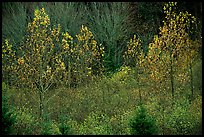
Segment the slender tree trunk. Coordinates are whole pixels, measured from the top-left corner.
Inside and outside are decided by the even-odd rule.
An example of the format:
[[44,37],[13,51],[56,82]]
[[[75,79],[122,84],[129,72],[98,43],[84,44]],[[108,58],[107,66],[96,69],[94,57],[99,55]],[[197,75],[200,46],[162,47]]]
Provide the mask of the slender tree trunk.
[[43,101],[44,97],[43,93],[44,91],[44,85],[42,80],[43,78],[42,79],[43,73],[43,59],[41,56],[40,65],[40,78],[38,90],[39,90],[40,102],[40,118],[44,119],[43,118],[43,114],[44,115],[43,111],[44,107]]
[[68,82],[67,83],[69,87],[70,90],[71,88],[71,64],[70,57],[68,57]]
[[43,108],[44,110],[43,101],[43,95],[42,91],[39,91],[40,99],[40,116],[42,119],[43,115]]
[[141,91],[140,87],[139,78],[138,65],[136,65],[136,78],[138,86],[139,94],[140,104],[142,101]]
[[193,98],[194,91],[193,90],[193,78],[192,67],[192,63],[190,61],[190,72],[191,84],[191,88],[192,96],[191,97]]
[[171,73],[170,71],[171,78],[170,76],[171,80],[171,84],[172,96],[174,99],[174,86],[173,73],[173,67],[171,65]]
[[172,94],[172,98],[174,98],[174,91],[175,93],[174,88],[174,83],[173,70],[173,65],[172,56],[170,53],[170,74],[171,88]]
[[[139,79],[138,77],[137,80],[139,92],[140,104],[142,101],[141,90],[140,86]],[[138,74],[138,76],[139,76],[139,75]]]

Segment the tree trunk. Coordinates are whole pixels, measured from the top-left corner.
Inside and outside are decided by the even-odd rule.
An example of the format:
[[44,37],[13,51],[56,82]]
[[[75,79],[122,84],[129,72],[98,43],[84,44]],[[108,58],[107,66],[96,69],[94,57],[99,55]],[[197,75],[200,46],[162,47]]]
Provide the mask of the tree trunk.
[[193,80],[192,67],[192,62],[190,62],[190,72],[191,84],[191,90],[192,94],[191,98],[193,98],[194,91],[193,90]]
[[171,88],[172,94],[172,98],[174,98],[174,84],[173,71],[173,63],[171,53],[170,55],[170,74]]
[[44,110],[43,101],[43,96],[42,91],[39,91],[40,99],[40,116],[42,119],[43,115],[43,108]]
[[139,97],[140,101],[139,99],[140,103],[142,102],[141,89],[140,89],[139,76],[138,65],[136,65],[136,78],[138,86],[139,93]]

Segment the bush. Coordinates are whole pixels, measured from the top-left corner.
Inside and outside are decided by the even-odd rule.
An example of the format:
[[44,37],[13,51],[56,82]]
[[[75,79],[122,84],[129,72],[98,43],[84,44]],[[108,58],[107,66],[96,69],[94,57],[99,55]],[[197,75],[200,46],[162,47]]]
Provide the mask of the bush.
[[98,112],[91,112],[89,115],[84,121],[81,125],[80,128],[80,134],[87,135],[110,135],[112,133],[111,126],[110,124],[109,126],[109,117],[105,114],[101,114]]
[[[166,127],[172,130],[172,134],[181,135],[190,135],[194,134],[195,127],[199,125],[200,122],[201,124],[201,113],[203,112],[198,112],[200,111],[196,108],[198,107],[201,109],[202,109],[200,106],[201,99],[200,99],[199,98],[192,102],[192,104],[190,104],[188,99],[184,98],[178,99],[175,103],[173,108],[169,114],[166,114],[166,121],[163,122],[166,123]],[[196,105],[195,107],[195,103],[196,101]]]
[[136,135],[152,135],[157,134],[157,128],[155,123],[156,123],[154,119],[149,115],[148,115],[144,106],[142,105],[138,107],[138,109],[133,117],[130,120],[130,124],[129,122],[131,129],[131,134]]
[[[10,105],[8,103],[8,96],[4,95],[2,97],[2,134],[5,135],[11,134],[14,130],[13,126],[16,121],[16,115],[15,115],[13,110],[11,110]],[[7,92],[8,88],[4,82],[2,84],[2,90],[3,92]]]
[[59,129],[62,135],[68,135],[72,134],[72,130],[70,125],[68,125],[68,122],[67,124],[69,118],[65,116],[61,116],[60,119]]
[[113,115],[111,116],[110,121],[111,127],[112,125],[113,134],[118,135],[128,135],[132,134],[130,132],[129,122],[129,118],[132,113],[132,111],[123,111],[122,113]]
[[[16,118],[16,117],[10,109],[8,105],[4,103],[2,105],[2,134],[5,135],[12,133],[14,129],[13,126],[15,122]],[[4,96],[3,98],[5,98]]]
[[32,115],[31,113],[31,109],[25,108],[27,107],[22,106],[21,108],[17,108],[15,112],[16,116],[16,122],[14,126],[16,130],[15,134],[20,135],[27,135],[40,134],[40,129],[39,127],[40,123],[37,118]]
[[43,122],[41,134],[44,135],[61,135],[60,129],[59,128],[55,122],[50,121],[46,121],[44,122]]

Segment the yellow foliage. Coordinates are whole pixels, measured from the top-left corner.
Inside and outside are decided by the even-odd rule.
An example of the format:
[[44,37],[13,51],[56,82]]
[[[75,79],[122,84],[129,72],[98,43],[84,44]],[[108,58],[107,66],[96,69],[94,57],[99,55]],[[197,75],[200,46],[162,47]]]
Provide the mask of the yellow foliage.
[[122,66],[119,71],[120,72],[114,73],[114,74],[111,78],[110,80],[114,82],[120,82],[125,83],[126,81],[129,77],[128,77],[131,71],[131,68],[127,66]]
[[11,62],[16,62],[16,64],[4,64],[5,70],[9,68],[13,68],[18,76],[18,80],[17,85],[23,85],[29,87],[35,85],[36,88],[46,89],[53,83],[65,83],[69,84],[73,81],[77,82],[87,80],[85,81],[89,81],[93,74],[101,74],[103,70],[103,65],[104,47],[100,44],[99,46],[92,33],[87,26],[83,25],[78,35],[76,35],[77,40],[75,43],[73,37],[67,32],[61,32],[61,27],[59,23],[56,28],[50,29],[50,18],[45,12],[44,8],[40,9],[36,9],[34,13],[35,16],[32,22],[28,24],[27,30],[27,34],[22,42],[21,46],[19,46],[19,50],[23,52],[14,58],[15,54],[12,49],[12,47],[7,40],[2,44],[3,49],[2,56],[4,61],[9,60],[6,58],[10,58]]
[[128,48],[126,52],[124,53],[123,57],[125,61],[126,66],[127,65],[136,66],[134,65],[138,64],[139,61],[141,57],[142,54],[143,56],[143,53],[141,45],[141,40],[134,35],[132,40],[131,38],[130,41],[129,41],[127,46]]
[[[164,24],[163,26],[158,29],[160,29],[159,36],[157,35],[156,34],[153,40],[149,45],[149,49],[148,53],[146,57],[147,63],[146,68],[148,65],[148,73],[150,73],[150,77],[156,81],[160,82],[165,80],[168,76],[169,78],[170,73],[175,73],[176,69],[174,69],[176,67],[183,68],[178,70],[180,70],[184,69],[189,66],[188,65],[189,60],[193,58],[189,56],[188,52],[194,53],[193,51],[189,51],[189,49],[186,45],[191,45],[190,42],[191,41],[189,37],[187,32],[189,27],[190,27],[190,21],[192,24],[195,20],[195,17],[194,17],[186,11],[185,13],[181,12],[178,15],[176,12],[176,7],[177,3],[175,2],[169,2],[164,5],[164,12],[166,15],[165,19]],[[171,71],[170,67],[172,67],[174,72],[169,72]]]
[[16,53],[14,49],[13,51],[13,48],[12,43],[11,45],[8,39],[5,39],[3,43],[2,41],[2,70],[3,80],[7,81],[6,82],[10,81],[10,82],[12,81],[17,69],[16,68],[15,63],[16,57]]

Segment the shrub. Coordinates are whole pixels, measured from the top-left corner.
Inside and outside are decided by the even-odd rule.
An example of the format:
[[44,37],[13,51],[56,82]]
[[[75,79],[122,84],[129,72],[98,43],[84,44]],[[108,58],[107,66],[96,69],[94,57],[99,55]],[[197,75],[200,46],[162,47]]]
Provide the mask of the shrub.
[[192,133],[190,134],[197,134],[201,135],[202,133],[202,96],[198,95],[200,96],[198,96],[191,102],[189,112],[193,118],[193,121],[192,122],[196,123],[193,125],[195,125],[193,129],[192,128]]
[[110,119],[110,123],[112,127],[112,130],[113,134],[120,135],[128,135],[132,134],[130,133],[129,120],[130,115],[131,117],[132,112],[130,111],[125,111],[119,114],[112,115]]
[[61,116],[60,119],[59,129],[62,135],[68,135],[72,134],[72,130],[70,125],[67,124],[69,123],[67,123],[69,119],[69,118],[65,116]]
[[154,118],[147,114],[147,112],[144,106],[142,105],[138,107],[138,109],[135,114],[130,120],[131,134],[136,135],[152,135],[157,134],[157,126],[156,126]]
[[110,125],[109,124],[109,117],[105,114],[101,114],[98,112],[91,112],[89,115],[84,121],[81,125],[80,128],[80,134],[89,135],[108,135],[112,133],[112,130]]
[[60,129],[59,128],[55,122],[51,121],[44,121],[42,127],[42,129],[41,134],[44,135],[61,135]]
[[[4,103],[2,103],[2,134],[5,135],[12,133],[14,129],[13,126],[16,121],[16,117],[13,113],[13,111],[11,111],[8,105]],[[6,97],[3,97],[3,101],[5,98]]]
[[[2,95],[2,134],[5,135],[11,134],[14,130],[14,127],[13,126],[16,121],[16,115],[15,115],[13,110],[11,110],[10,105],[8,103],[8,98],[5,94],[3,97]],[[7,85],[6,87],[5,83],[2,83],[2,88],[3,92],[6,90],[8,90]]]
[[36,134],[40,134],[40,129],[39,127],[40,123],[37,118],[33,116],[30,112],[31,110],[23,106],[21,108],[17,108],[15,112],[16,116],[16,122],[14,126],[15,126],[16,132],[15,134],[20,135],[27,135]]
[[[172,130],[172,134],[181,135],[190,135],[194,134],[195,127],[199,125],[200,122],[201,124],[201,113],[197,108],[198,106],[201,110],[201,106],[199,102],[201,102],[201,99],[198,97],[197,99],[190,104],[188,99],[184,98],[182,98],[176,101],[172,110],[169,114],[166,114],[166,121],[163,122],[166,123],[166,127]],[[196,101],[196,105],[195,107],[195,103]],[[199,99],[200,101],[198,101]]]
[[122,66],[117,73],[114,73],[110,80],[111,81],[116,81],[122,83],[126,83],[127,79],[130,78],[130,74],[131,68],[127,66]]

